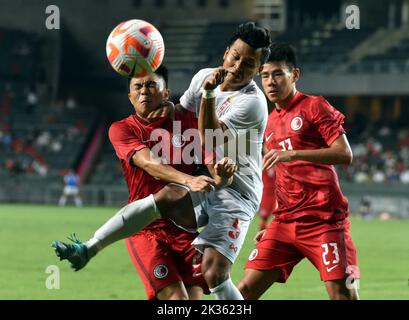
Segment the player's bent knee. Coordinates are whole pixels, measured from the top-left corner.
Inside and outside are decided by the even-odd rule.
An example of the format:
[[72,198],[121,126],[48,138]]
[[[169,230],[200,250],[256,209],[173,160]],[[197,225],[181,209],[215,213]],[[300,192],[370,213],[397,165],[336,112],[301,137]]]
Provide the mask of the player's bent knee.
[[203,272],[203,276],[205,279],[210,288],[214,288],[218,286],[218,285],[222,283],[229,278],[229,273],[223,270],[219,271],[215,269],[211,268],[204,272],[202,271]]
[[171,204],[175,202],[184,198],[188,192],[186,189],[175,186],[171,186],[167,185],[159,191],[154,195],[155,199],[156,202],[160,204]]
[[202,263],[202,272],[205,279],[209,287],[213,288],[217,286],[229,278],[230,274],[230,270],[231,264],[228,260],[214,249],[212,249],[212,253],[207,250]]

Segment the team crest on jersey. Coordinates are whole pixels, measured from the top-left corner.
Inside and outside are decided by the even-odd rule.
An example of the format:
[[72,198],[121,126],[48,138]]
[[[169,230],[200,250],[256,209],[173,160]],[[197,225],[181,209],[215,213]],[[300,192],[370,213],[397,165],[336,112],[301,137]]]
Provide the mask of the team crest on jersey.
[[186,143],[187,142],[185,138],[182,134],[176,134],[172,136],[172,145],[175,147],[179,148],[183,147]]
[[257,256],[258,254],[258,249],[254,249],[251,253],[248,259],[250,261],[254,260]]
[[226,113],[230,108],[232,104],[233,96],[229,96],[218,108],[217,106],[216,113],[217,111],[217,116],[220,117]]
[[295,131],[297,131],[302,128],[303,125],[303,121],[301,117],[297,116],[293,118],[291,122],[291,129]]
[[165,278],[168,274],[168,269],[165,265],[161,264],[156,266],[155,267],[153,273],[156,278],[161,279]]

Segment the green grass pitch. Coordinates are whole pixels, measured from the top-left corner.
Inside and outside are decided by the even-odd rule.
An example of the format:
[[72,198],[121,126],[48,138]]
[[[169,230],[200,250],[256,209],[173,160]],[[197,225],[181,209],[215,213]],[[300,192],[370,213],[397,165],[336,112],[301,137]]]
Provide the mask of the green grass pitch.
[[[64,240],[70,233],[75,231],[79,239],[86,240],[105,221],[116,212],[116,208],[85,207],[85,208],[26,205],[0,205],[0,261],[1,265],[0,282],[0,299],[146,299],[143,286],[129,258],[124,241],[119,242],[101,252],[86,268],[78,272],[71,271],[66,261],[59,262],[50,245],[53,239]],[[358,257],[361,270],[360,293],[361,299],[409,299],[409,220],[365,221],[354,218],[352,222],[352,235],[358,250]],[[294,270],[287,284],[275,284],[264,294],[263,299],[328,299],[323,284],[319,279],[319,274],[308,261],[304,260]],[[233,281],[237,284],[242,275],[245,262],[253,247],[252,239],[257,230],[257,222],[253,221],[246,242],[232,272]],[[60,272],[60,288],[51,290],[46,287],[47,277],[51,275],[45,271],[49,265],[58,265]]]

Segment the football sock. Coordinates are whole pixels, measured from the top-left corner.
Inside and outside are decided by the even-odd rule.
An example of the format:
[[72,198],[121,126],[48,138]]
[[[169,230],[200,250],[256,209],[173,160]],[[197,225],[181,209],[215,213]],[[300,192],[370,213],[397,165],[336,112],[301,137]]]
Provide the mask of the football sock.
[[160,214],[155,202],[153,194],[152,194],[147,197],[133,202],[122,208],[117,213],[95,232],[94,237],[85,243],[92,257],[93,256],[107,246],[117,241],[128,237],[138,232],[156,219],[160,218]]
[[229,278],[214,288],[209,288],[210,292],[214,295],[217,300],[244,300],[244,299],[237,287],[235,286],[230,277]]

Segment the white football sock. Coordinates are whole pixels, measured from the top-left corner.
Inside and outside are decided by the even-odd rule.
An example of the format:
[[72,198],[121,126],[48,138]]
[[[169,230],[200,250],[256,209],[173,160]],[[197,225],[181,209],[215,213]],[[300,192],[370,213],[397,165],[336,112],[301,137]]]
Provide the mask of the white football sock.
[[133,202],[122,208],[117,213],[95,232],[94,236],[88,241],[85,244],[89,250],[92,256],[107,246],[119,240],[124,239],[138,232],[155,220],[161,217],[152,194],[149,196]]
[[229,278],[214,288],[209,288],[210,292],[214,295],[217,300],[244,300],[244,299],[237,287],[235,286],[230,277]]

